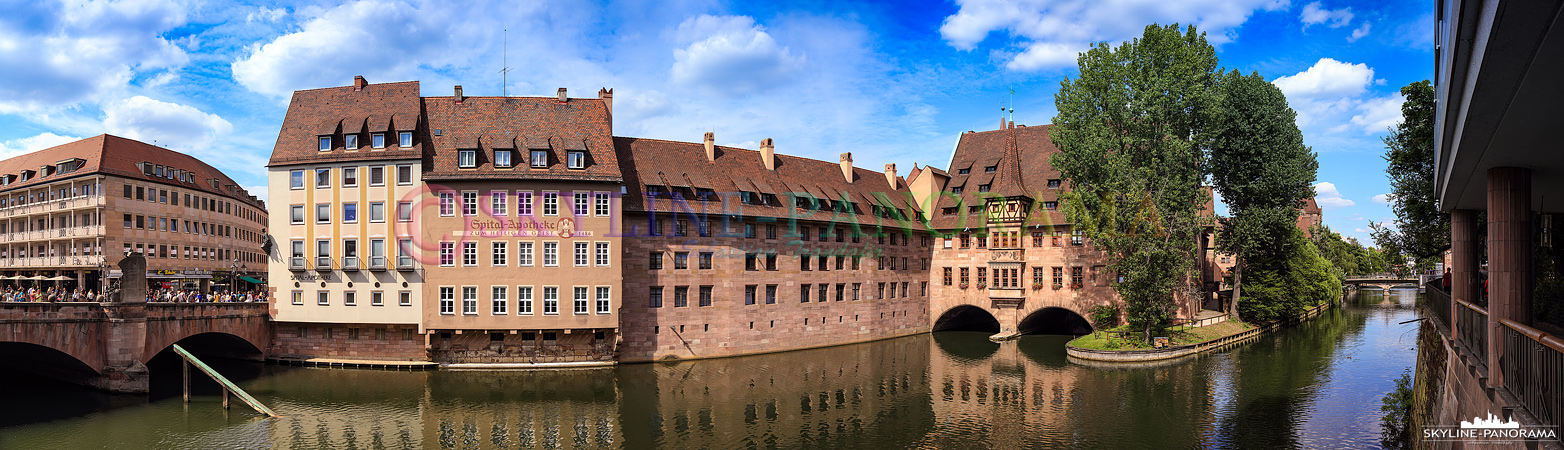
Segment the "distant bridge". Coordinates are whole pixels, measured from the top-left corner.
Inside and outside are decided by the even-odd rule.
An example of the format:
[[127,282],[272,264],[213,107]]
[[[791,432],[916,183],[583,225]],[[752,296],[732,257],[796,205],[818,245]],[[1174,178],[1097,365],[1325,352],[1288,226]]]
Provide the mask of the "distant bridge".
[[1343,281],[1343,285],[1352,285],[1360,287],[1374,287],[1385,290],[1403,286],[1421,288],[1428,282],[1439,278],[1438,276],[1425,274],[1405,276],[1385,273],[1362,276],[1348,276]]

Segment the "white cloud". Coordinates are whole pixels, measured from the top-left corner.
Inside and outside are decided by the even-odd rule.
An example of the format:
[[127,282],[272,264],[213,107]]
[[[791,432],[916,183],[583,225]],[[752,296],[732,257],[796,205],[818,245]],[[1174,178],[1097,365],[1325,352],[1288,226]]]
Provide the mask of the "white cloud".
[[7,141],[0,143],[0,159],[4,159],[80,140],[82,138],[71,136],[63,136],[48,132],[44,132],[34,136]]
[[1075,54],[1094,42],[1120,42],[1140,36],[1146,24],[1192,24],[1207,34],[1207,39],[1218,46],[1236,38],[1236,30],[1255,10],[1283,10],[1289,2],[1272,0],[1202,0],[1171,2],[1160,0],[1126,0],[1111,2],[1087,0],[1034,0],[1018,2],[999,0],[958,0],[959,12],[945,18],[940,28],[941,37],[952,47],[962,50],[973,50],[993,32],[1008,31],[1014,41],[1007,43],[1023,48],[1005,66],[1010,69],[1023,71],[1067,67],[1075,63]]
[[1354,42],[1368,35],[1371,29],[1371,24],[1366,22],[1353,31],[1347,39],[1348,42]]
[[1329,58],[1322,58],[1304,72],[1276,78],[1273,82],[1289,99],[1300,98],[1344,97],[1362,94],[1374,81],[1374,70],[1362,63],[1356,64],[1345,63]]
[[1365,134],[1370,134],[1384,131],[1402,122],[1403,118],[1401,107],[1405,100],[1404,96],[1398,93],[1391,96],[1366,100],[1356,106],[1358,113],[1350,119],[1351,124],[1361,126]]
[[1349,199],[1343,198],[1333,183],[1327,182],[1319,182],[1314,185],[1316,195],[1315,199],[1317,204],[1323,209],[1332,209],[1352,206],[1356,203]]
[[1371,199],[1374,203],[1385,205],[1389,204],[1391,199],[1390,198],[1391,194],[1387,193],[1373,196]]
[[246,16],[246,22],[274,22],[286,16],[288,13],[287,9],[280,7],[275,9],[262,6],[255,11],[250,13]]
[[475,55],[461,44],[468,33],[488,28],[465,20],[457,20],[450,15],[455,8],[418,8],[401,1],[365,0],[332,8],[305,22],[299,31],[285,35],[263,45],[250,46],[247,56],[234,62],[231,67],[235,81],[255,92],[276,96],[288,96],[295,90],[348,84],[354,75],[364,75],[372,81],[414,79],[419,68],[459,65]]
[[688,47],[673,50],[675,62],[669,71],[673,82],[729,95],[741,95],[764,91],[793,79],[805,62],[804,55],[795,55],[787,47],[778,45],[775,39],[749,17],[701,15],[687,19],[674,30],[679,42],[689,42]]
[[263,185],[257,186],[246,186],[242,187],[251,195],[254,195],[262,201],[265,202],[269,200],[269,190],[267,186]]
[[1321,2],[1316,1],[1305,6],[1300,15],[1300,19],[1306,29],[1311,25],[1320,24],[1324,24],[1332,28],[1337,28],[1348,25],[1354,16],[1350,7],[1334,10],[1326,9],[1321,6]]
[[208,150],[222,137],[232,132],[233,128],[229,122],[214,114],[209,114],[187,105],[159,101],[143,96],[136,96],[104,105],[105,117],[103,124],[108,133],[161,146],[167,146],[188,152],[209,153],[201,156],[216,157],[221,153]]
[[67,106],[102,97],[107,93],[127,87],[138,77],[180,67],[189,62],[186,53],[160,35],[186,23],[185,5],[169,0],[65,2],[40,1],[8,3],[6,14],[0,15],[0,75],[0,112],[30,112]]

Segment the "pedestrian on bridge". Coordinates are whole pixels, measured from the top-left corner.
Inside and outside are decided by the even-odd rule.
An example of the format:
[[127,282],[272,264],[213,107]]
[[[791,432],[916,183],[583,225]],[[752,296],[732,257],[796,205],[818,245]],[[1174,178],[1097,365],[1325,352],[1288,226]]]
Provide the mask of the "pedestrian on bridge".
[[1450,268],[1446,268],[1446,269],[1442,277],[1442,287],[1445,292],[1449,293],[1452,283],[1452,273]]

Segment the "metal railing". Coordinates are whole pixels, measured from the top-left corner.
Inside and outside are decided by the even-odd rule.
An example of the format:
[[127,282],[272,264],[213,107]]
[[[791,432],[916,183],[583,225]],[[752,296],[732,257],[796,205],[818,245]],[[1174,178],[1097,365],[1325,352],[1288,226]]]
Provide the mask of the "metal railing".
[[1427,299],[1427,307],[1431,310],[1433,317],[1448,329],[1451,324],[1450,320],[1451,310],[1451,299],[1448,293],[1442,290],[1442,282],[1438,280],[1429,282],[1425,286],[1425,299]]
[[1459,338],[1476,357],[1480,361],[1487,362],[1488,315],[1486,310],[1463,300],[1454,300],[1458,305],[1456,318]]
[[1564,416],[1564,340],[1519,323],[1506,319],[1500,319],[1500,330],[1504,345],[1502,371],[1505,386],[1541,424],[1557,424]]

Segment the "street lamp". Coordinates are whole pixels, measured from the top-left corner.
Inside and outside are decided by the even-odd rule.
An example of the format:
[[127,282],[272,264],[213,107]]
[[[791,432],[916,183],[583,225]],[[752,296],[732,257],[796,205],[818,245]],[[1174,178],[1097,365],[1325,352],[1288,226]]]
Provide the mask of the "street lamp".
[[230,291],[236,291],[238,279],[237,274],[240,269],[247,269],[247,265],[240,263],[239,259],[235,258],[230,262]]

